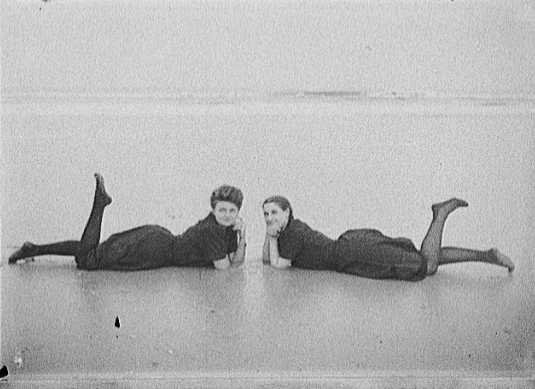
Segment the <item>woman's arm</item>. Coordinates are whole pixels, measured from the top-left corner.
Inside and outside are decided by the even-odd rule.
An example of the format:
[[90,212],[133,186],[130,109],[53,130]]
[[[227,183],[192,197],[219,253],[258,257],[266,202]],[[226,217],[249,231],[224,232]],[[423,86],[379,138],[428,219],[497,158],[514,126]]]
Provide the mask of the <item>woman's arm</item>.
[[230,265],[236,267],[240,266],[244,261],[246,249],[246,242],[244,237],[240,237],[237,250],[229,255],[230,261]]
[[229,268],[231,264],[228,257],[224,257],[226,258],[221,258],[223,259],[213,261],[214,267],[219,270],[224,270]]
[[262,260],[263,264],[268,265],[270,264],[269,242],[269,236],[270,235],[266,234],[264,244],[263,243]]
[[236,252],[231,253],[229,256],[230,261],[230,265],[237,267],[243,264],[245,256],[246,250],[246,228],[245,223],[242,218],[237,218],[236,224],[235,224],[234,228],[238,233],[238,246]]
[[283,258],[279,256],[278,246],[278,242],[277,237],[267,235],[266,240],[268,241],[269,249],[269,258],[271,266],[276,268],[283,269],[287,268],[291,266],[291,260]]

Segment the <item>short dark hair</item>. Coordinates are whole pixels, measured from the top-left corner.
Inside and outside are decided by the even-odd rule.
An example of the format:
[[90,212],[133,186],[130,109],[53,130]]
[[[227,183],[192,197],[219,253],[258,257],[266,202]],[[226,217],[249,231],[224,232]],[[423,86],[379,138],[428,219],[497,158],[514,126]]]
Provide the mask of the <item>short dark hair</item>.
[[289,222],[293,220],[293,210],[291,205],[289,201],[286,197],[278,195],[268,197],[266,200],[265,199],[262,205],[263,206],[268,203],[274,203],[278,205],[285,212],[288,208],[289,210]]
[[211,206],[214,210],[217,202],[221,201],[230,202],[236,205],[240,210],[243,200],[243,194],[240,189],[233,186],[227,185],[222,185],[214,190],[211,195],[210,200]]

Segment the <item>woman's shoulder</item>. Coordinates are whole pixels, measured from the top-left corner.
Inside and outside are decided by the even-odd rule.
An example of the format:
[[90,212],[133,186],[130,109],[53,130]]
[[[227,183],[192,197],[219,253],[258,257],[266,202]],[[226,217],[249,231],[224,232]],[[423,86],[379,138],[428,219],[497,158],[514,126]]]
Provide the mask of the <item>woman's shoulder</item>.
[[217,224],[215,218],[212,213],[209,213],[207,216],[202,219],[199,220],[196,225],[199,227],[204,228],[212,226]]
[[293,219],[289,224],[290,227],[295,228],[305,228],[309,226],[303,221],[299,219]]
[[293,219],[288,225],[286,229],[284,231],[291,234],[302,233],[300,234],[313,230],[306,223],[299,219]]
[[211,231],[215,232],[219,232],[223,233],[225,231],[226,227],[223,226],[217,223],[217,222],[214,215],[210,212],[204,219],[199,220],[199,221],[196,225],[196,226],[200,232],[207,232]]
[[308,224],[298,219],[294,219],[290,224],[288,234],[292,236],[299,236],[303,238],[307,241],[316,241],[320,240],[323,241],[332,240],[324,234],[322,232],[310,227]]
[[204,218],[199,220],[194,224],[189,227],[182,235],[185,237],[191,238],[191,237],[205,234],[211,231],[218,231],[220,227],[216,221],[212,213],[210,213]]
[[196,226],[197,232],[199,235],[203,235],[205,238],[224,239],[230,238],[237,235],[237,231],[234,230],[232,226],[224,226],[219,224],[216,220],[214,215],[210,212],[208,216],[204,219],[200,220]]

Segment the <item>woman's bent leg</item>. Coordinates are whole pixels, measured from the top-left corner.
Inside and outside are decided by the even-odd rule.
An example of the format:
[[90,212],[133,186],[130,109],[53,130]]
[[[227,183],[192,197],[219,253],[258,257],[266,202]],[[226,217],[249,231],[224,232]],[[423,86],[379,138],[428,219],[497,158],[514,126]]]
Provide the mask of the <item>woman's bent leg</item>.
[[436,273],[440,262],[442,238],[444,226],[448,215],[456,209],[460,207],[465,207],[469,205],[463,200],[453,198],[444,202],[435,204],[432,206],[433,218],[426,235],[422,242],[420,253],[427,261],[427,274],[430,275]]
[[96,185],[92,210],[83,233],[80,241],[69,240],[50,244],[39,245],[29,242],[25,242],[21,248],[12,254],[9,258],[9,263],[14,263],[20,259],[43,255],[56,255],[75,256],[75,260],[78,265],[83,264],[91,252],[93,256],[100,240],[100,234],[104,208],[112,202],[111,198],[106,192],[102,175],[95,173]]
[[103,177],[99,174],[95,172],[96,185],[93,204],[90,215],[80,241],[80,245],[79,250],[75,257],[75,260],[78,266],[84,268],[85,263],[90,255],[94,256],[100,240],[101,227],[103,215],[105,207],[111,203],[112,199],[107,193],[105,189]]

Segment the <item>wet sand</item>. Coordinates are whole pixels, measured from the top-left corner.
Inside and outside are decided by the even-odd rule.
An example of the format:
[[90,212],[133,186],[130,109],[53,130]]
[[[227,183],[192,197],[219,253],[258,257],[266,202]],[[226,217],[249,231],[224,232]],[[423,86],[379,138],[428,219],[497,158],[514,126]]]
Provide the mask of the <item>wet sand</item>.
[[[341,274],[300,270],[278,271],[250,261],[242,268],[224,272],[205,269],[164,269],[142,272],[85,272],[77,270],[72,263],[46,260],[2,268],[2,354],[14,379],[46,379],[61,377],[161,377],[234,376],[238,377],[297,376],[363,377],[389,375],[432,377],[454,375],[458,377],[526,377],[535,366],[534,344],[535,334],[532,280],[520,273],[510,277],[504,269],[493,268],[481,273],[478,264],[444,268],[436,276],[417,283],[369,280]],[[118,316],[120,327],[114,325]]]
[[[106,114],[87,107],[68,113],[11,109],[3,119],[3,148],[6,165],[2,224],[1,347],[2,363],[9,367],[11,383],[44,381],[63,377],[68,380],[127,380],[125,384],[140,385],[157,376],[165,382],[188,376],[190,386],[259,385],[281,375],[284,387],[300,386],[306,378],[319,387],[326,375],[341,385],[358,382],[374,386],[373,375],[383,387],[391,376],[408,377],[408,383],[425,388],[436,377],[450,384],[453,377],[496,379],[498,383],[528,385],[535,369],[535,296],[533,278],[533,111],[506,112],[506,108],[481,107],[471,113],[439,110],[393,108],[346,110],[338,105],[315,103],[316,110],[299,110],[299,104],[282,113],[269,104],[252,109],[248,104],[225,107],[201,106],[185,113],[181,108],[125,113],[117,106]],[[278,271],[259,264],[263,232],[260,202],[273,193],[284,193],[294,202],[296,215],[333,238],[349,228],[375,227],[390,235],[410,237],[418,246],[429,224],[431,203],[454,195],[467,199],[471,207],[455,212],[446,226],[444,244],[486,249],[495,245],[512,257],[518,267],[511,276],[502,268],[478,264],[452,265],[441,268],[436,276],[417,283],[369,280],[341,274],[300,270]],[[209,209],[208,195],[213,187],[226,182],[244,188],[246,198],[242,212],[249,225],[248,255],[244,267],[227,272],[173,268],[131,273],[78,271],[70,258],[44,257],[22,265],[7,266],[7,256],[25,240],[40,242],[77,238],[83,229],[92,199],[94,170],[102,172],[114,202],[105,212],[102,236],[147,222],[161,224],[177,233],[204,216]],[[120,318],[120,329],[114,326],[116,316]]]

